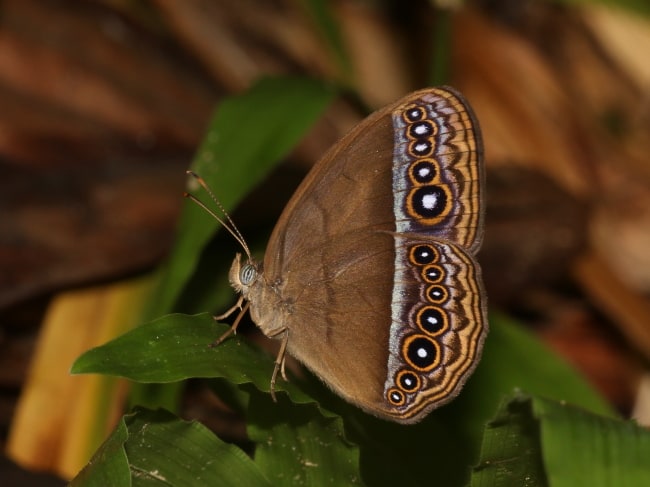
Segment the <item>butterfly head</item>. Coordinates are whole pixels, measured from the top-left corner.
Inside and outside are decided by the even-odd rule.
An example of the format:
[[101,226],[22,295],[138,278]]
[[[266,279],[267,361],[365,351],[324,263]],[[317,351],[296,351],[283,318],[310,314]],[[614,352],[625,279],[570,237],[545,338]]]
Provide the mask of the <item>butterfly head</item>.
[[237,253],[230,270],[229,275],[229,280],[231,285],[237,292],[242,294],[246,298],[248,295],[250,287],[256,282],[260,274],[259,269],[259,265],[260,264],[249,258],[242,266],[241,258],[241,254]]

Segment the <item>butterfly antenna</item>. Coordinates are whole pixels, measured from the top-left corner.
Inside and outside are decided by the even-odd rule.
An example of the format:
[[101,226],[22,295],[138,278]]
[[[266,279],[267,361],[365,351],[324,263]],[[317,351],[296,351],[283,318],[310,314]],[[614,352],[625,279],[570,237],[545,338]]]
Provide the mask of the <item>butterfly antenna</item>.
[[211,209],[195,196],[189,193],[185,192],[184,197],[188,198],[204,210],[214,218],[231,234],[244,250],[249,260],[252,259],[250,251],[241,233],[229,215],[203,178],[191,170],[187,170],[186,173],[194,178],[198,183],[207,193],[224,216],[225,220],[219,216],[216,212]]

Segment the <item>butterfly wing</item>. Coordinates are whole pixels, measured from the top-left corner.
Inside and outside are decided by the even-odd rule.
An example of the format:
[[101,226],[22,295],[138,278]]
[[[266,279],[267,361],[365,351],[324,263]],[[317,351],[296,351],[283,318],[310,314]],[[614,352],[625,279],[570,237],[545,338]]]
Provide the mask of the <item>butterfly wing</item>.
[[[264,260],[262,279],[249,294],[253,319],[268,336],[286,328],[289,335],[287,349],[345,399],[376,415],[407,423],[421,419],[426,412],[456,395],[476,364],[486,332],[485,301],[478,266],[472,256],[481,243],[483,210],[481,149],[478,128],[467,104],[451,89],[430,89],[416,92],[368,117],[326,154],[305,179],[288,204],[271,237]],[[431,320],[440,322],[437,329]]]

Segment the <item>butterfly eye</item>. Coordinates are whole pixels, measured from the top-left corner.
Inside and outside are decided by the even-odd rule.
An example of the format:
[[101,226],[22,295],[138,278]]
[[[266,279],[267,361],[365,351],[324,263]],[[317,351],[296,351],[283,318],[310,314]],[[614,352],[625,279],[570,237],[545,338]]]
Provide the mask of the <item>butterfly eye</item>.
[[257,277],[257,270],[255,266],[249,263],[243,266],[240,271],[239,276],[240,281],[243,286],[247,286],[253,283]]
[[434,285],[427,288],[426,294],[429,300],[434,303],[443,303],[447,301],[449,294],[446,288],[442,286],[438,285]]
[[414,140],[410,145],[409,148],[410,155],[417,157],[425,157],[430,155],[433,151],[433,145],[431,141],[427,139]]
[[425,265],[438,260],[439,256],[438,252],[433,246],[429,245],[423,244],[411,248],[410,253],[410,261],[418,265]]
[[432,219],[444,215],[449,212],[449,208],[451,196],[449,191],[445,185],[426,185],[413,190],[409,195],[409,200],[408,204],[409,212],[416,218]]
[[444,271],[442,267],[435,264],[427,265],[422,269],[421,274],[425,282],[432,283],[437,283],[443,280],[444,275]]
[[434,132],[434,128],[430,121],[421,121],[410,126],[408,130],[408,135],[413,138],[421,138],[431,136]]
[[413,392],[420,388],[421,382],[418,375],[408,370],[403,370],[397,373],[396,382],[400,388],[407,392]]
[[387,392],[387,397],[390,403],[394,406],[402,406],[405,402],[406,398],[404,394],[400,391],[395,388],[392,389]]
[[440,345],[432,339],[423,335],[415,335],[407,337],[404,341],[402,347],[402,353],[405,360],[415,370],[424,372],[429,371],[438,366],[441,360],[441,354]]
[[422,159],[410,167],[410,176],[415,183],[420,184],[427,184],[433,182],[438,175],[438,168],[435,162],[431,159]]
[[432,306],[427,306],[418,311],[416,318],[416,324],[426,333],[435,336],[440,334],[448,329],[448,319],[444,312],[439,308]]
[[402,115],[404,119],[407,123],[411,123],[416,122],[423,119],[426,115],[424,109],[418,106],[411,106],[404,111]]

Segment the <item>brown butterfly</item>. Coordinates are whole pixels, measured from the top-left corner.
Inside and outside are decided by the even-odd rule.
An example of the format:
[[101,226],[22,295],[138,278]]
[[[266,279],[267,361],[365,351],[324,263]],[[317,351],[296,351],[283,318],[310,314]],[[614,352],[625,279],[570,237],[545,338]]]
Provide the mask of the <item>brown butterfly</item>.
[[230,271],[230,283],[241,295],[239,302],[226,315],[247,302],[232,328],[218,342],[233,332],[246,309],[265,335],[282,340],[272,380],[273,388],[278,370],[284,375],[285,351],[301,361],[340,396],[373,415],[401,423],[413,423],[456,396],[477,365],[488,328],[485,293],[475,255],[482,242],[484,205],[484,173],[479,126],[468,103],[453,89],[446,87],[419,90],[369,116],[334,146],[315,165],[286,206],[270,238],[263,262],[254,261],[236,228],[232,229],[248,255],[244,264],[238,253]]

